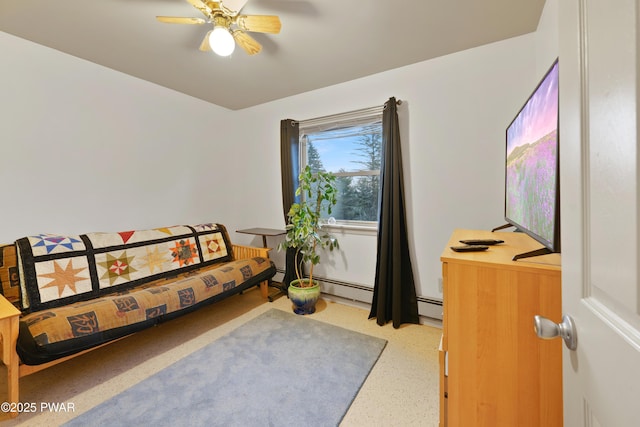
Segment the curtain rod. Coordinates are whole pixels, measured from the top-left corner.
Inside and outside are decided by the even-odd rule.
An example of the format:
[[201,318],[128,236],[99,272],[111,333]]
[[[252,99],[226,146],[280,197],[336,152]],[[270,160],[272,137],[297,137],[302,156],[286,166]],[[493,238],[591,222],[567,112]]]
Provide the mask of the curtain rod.
[[[385,109],[385,105],[380,106],[372,107],[367,108],[359,109],[341,113],[324,116],[310,119],[295,121],[298,125],[304,126],[313,124],[317,122],[324,122],[340,118],[341,119],[345,119],[353,115],[361,115],[378,113]],[[402,100],[397,100],[395,105],[402,105]]]

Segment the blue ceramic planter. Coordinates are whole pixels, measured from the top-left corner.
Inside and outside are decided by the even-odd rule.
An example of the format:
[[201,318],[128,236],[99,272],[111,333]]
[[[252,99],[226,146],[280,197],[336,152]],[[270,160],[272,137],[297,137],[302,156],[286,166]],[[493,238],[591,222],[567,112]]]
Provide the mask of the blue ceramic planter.
[[[294,313],[301,315],[310,314],[314,313],[316,308],[316,303],[320,296],[320,284],[314,280],[314,285],[309,287],[299,287],[300,280],[294,280],[289,284],[288,293],[289,299],[292,301]],[[302,279],[306,281],[308,279]]]

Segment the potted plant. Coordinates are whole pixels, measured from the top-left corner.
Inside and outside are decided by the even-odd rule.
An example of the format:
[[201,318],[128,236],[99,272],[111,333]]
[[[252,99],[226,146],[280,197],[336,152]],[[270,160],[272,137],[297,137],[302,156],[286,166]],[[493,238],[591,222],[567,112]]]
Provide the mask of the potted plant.
[[[322,229],[321,218],[321,213],[325,205],[329,216],[337,200],[337,189],[335,183],[336,177],[332,173],[320,171],[315,172],[307,165],[299,176],[299,186],[296,191],[296,195],[302,196],[302,201],[292,205],[288,213],[288,221],[285,240],[279,244],[279,250],[291,248],[295,249],[295,271],[297,279],[290,282],[288,290],[288,295],[293,304],[295,314],[310,314],[315,312],[315,306],[320,294],[320,285],[313,277],[314,268],[320,261],[319,251],[326,248],[332,250],[338,248],[338,242],[333,236]],[[300,264],[309,264],[309,278],[303,277]]]

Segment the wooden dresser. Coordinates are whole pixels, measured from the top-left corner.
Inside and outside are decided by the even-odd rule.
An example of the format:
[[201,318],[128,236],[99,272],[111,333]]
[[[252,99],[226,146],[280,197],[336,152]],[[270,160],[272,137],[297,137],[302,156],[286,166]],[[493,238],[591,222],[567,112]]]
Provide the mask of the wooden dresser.
[[[540,248],[540,244],[523,233],[468,230],[459,229],[454,231],[441,256],[443,272],[443,332],[440,351],[440,425],[453,427],[486,426],[494,427],[561,426],[563,414],[562,389],[562,340],[542,340],[535,335],[533,324],[534,315],[539,314],[557,322],[561,321],[561,278],[560,255],[554,254],[512,261],[514,255]],[[462,245],[459,240],[475,238],[500,239],[506,241],[483,252],[454,252],[449,247]]]

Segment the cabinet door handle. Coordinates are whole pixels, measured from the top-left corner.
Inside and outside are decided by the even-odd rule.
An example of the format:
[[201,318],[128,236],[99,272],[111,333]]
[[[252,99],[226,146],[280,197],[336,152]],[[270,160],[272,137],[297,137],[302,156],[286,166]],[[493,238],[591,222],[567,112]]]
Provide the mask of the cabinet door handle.
[[557,324],[550,320],[540,315],[534,315],[534,329],[538,337],[544,339],[552,339],[556,337],[562,337],[566,346],[571,350],[576,350],[577,346],[577,335],[574,320],[568,315],[564,315],[561,323]]

